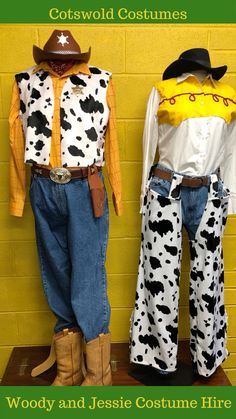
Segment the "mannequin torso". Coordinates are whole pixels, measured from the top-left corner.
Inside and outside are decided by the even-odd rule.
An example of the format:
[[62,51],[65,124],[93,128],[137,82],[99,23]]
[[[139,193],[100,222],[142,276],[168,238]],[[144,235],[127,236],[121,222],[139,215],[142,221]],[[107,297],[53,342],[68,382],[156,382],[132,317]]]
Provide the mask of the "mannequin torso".
[[191,71],[191,75],[192,73],[198,80],[201,83],[201,85],[209,73],[206,70],[202,69],[198,69],[200,70],[195,70]]

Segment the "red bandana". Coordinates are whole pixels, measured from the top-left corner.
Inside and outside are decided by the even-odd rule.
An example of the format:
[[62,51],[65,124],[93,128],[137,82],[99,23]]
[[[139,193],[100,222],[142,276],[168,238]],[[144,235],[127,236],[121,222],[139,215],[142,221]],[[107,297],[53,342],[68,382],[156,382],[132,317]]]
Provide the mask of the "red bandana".
[[67,62],[56,60],[50,60],[48,62],[53,71],[57,73],[60,77],[61,76],[68,70],[73,66],[74,62],[75,61],[65,61]]

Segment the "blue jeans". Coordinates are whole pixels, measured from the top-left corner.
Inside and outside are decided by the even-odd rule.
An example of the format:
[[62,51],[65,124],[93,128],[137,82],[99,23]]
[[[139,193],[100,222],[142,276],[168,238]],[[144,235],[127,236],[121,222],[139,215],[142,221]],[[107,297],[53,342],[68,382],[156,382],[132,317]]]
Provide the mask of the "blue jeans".
[[35,218],[36,237],[42,278],[44,290],[50,307],[58,320],[54,330],[57,332],[67,328],[79,326],[87,342],[94,339],[101,333],[109,333],[110,308],[107,295],[107,288],[105,262],[108,237],[108,205],[106,196],[103,216],[97,219],[93,215],[90,192],[87,179],[75,179],[64,185],[55,183],[48,178],[32,175],[30,191],[30,199]]

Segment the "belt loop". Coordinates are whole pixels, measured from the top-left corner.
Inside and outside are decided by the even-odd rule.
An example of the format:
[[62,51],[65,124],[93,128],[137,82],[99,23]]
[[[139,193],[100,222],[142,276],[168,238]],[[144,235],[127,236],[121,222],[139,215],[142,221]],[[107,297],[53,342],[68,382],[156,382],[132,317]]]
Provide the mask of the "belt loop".
[[86,169],[87,168],[82,168],[81,172],[82,170],[82,179],[86,178],[88,173],[88,168]]

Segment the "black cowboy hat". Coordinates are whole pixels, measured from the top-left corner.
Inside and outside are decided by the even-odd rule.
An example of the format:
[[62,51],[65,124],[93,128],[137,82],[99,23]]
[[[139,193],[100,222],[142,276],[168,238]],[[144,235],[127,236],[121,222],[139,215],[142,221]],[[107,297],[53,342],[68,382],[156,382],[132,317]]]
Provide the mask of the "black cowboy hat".
[[208,50],[201,48],[194,48],[183,52],[179,57],[179,59],[170,64],[166,69],[163,74],[163,81],[171,78],[180,76],[182,73],[200,69],[204,69],[208,71],[208,72],[212,74],[213,79],[218,80],[223,77],[227,69],[226,65],[219,67],[212,68],[211,64]]
[[50,37],[46,43],[43,49],[41,49],[35,45],[33,47],[33,55],[36,63],[38,64],[43,61],[48,60],[61,60],[65,61],[72,60],[76,60],[81,61],[87,63],[89,60],[91,52],[91,47],[86,53],[82,53],[79,45],[73,37],[69,30],[64,30],[62,31],[58,30],[54,30]]

